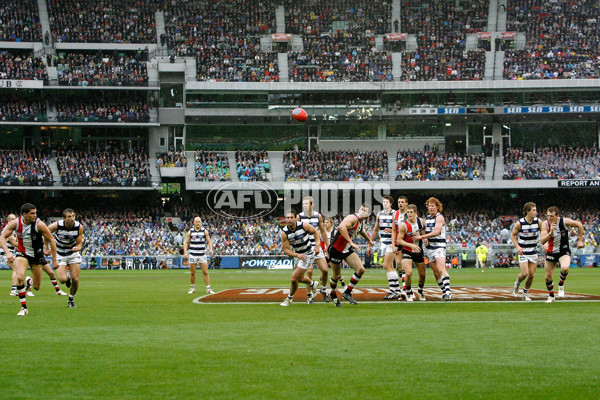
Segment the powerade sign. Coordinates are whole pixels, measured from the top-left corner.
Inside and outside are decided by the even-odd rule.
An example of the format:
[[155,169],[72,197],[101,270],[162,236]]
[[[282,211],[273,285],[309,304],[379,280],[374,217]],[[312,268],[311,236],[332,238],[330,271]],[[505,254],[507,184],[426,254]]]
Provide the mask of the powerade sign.
[[586,113],[593,112],[597,113],[600,112],[600,106],[534,106],[530,107],[504,107],[504,114],[516,114],[539,113]]
[[239,261],[240,268],[253,269],[294,269],[295,259],[289,257],[279,256],[281,257],[273,256],[263,256],[265,257],[257,256],[240,256]]

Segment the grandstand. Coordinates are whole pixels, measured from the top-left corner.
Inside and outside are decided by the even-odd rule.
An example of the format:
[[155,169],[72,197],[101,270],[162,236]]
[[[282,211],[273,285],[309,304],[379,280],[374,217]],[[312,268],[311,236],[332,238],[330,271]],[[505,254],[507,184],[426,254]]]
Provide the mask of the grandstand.
[[[189,203],[192,196],[206,208],[210,192],[225,184],[234,191],[260,187],[280,195],[287,189],[306,183],[315,194],[333,184],[360,185],[363,191],[385,185],[392,194],[455,191],[489,191],[504,199],[508,193],[531,190],[547,192],[566,185],[565,180],[600,180],[597,157],[600,104],[598,68],[598,8],[589,0],[573,9],[568,1],[527,1],[380,1],[348,0],[341,7],[336,1],[263,1],[237,0],[210,3],[186,1],[79,1],[74,8],[53,0],[35,2],[22,0],[0,5],[0,135],[2,139],[0,187],[7,190],[42,190],[62,199],[86,189],[100,196],[123,196],[128,190],[160,198],[167,204],[174,195]],[[291,119],[290,111],[301,105],[311,117],[304,125]],[[162,210],[162,216],[173,217],[172,211]]]

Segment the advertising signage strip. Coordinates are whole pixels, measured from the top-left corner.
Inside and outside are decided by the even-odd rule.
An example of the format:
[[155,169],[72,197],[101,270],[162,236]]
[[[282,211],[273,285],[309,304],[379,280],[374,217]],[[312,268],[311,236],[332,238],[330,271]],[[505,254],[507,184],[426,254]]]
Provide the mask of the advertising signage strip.
[[528,107],[522,106],[524,107],[504,107],[504,114],[517,114],[540,113],[579,113],[600,112],[600,106],[534,106]]

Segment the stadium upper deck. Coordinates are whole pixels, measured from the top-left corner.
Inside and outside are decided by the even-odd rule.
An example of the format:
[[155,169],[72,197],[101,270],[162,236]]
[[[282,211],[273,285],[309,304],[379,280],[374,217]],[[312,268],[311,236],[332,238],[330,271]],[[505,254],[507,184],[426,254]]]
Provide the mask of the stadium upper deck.
[[[262,138],[251,150],[289,149],[300,140],[309,148],[367,150],[372,151],[418,149],[428,142],[449,153],[478,154],[483,147],[496,144],[504,150],[511,145],[509,127],[514,137],[515,125],[557,122],[596,124],[600,110],[598,66],[598,9],[592,1],[488,1],[343,1],[267,2],[244,0],[212,1],[107,0],[101,3],[85,0],[70,8],[55,0],[36,2],[20,0],[0,5],[0,90],[11,91],[0,103],[0,131],[9,146],[43,145],[49,148],[87,143],[89,150],[101,150],[109,143],[123,149],[149,148],[148,156],[184,146],[195,150],[199,139],[208,149],[230,150],[251,136]],[[493,171],[489,163],[480,162],[478,168],[460,173],[480,178],[472,187],[501,185],[502,162]],[[305,106],[312,119],[304,126],[291,124],[288,111],[295,106]],[[397,162],[390,156],[390,163],[374,174],[396,185]],[[193,172],[185,177],[191,188],[207,188],[215,184],[197,181]],[[192,130],[210,131],[215,125],[225,128],[209,137],[195,137]],[[271,166],[283,175],[263,179],[280,185],[284,180],[284,167]],[[257,135],[250,127],[272,127]],[[343,128],[354,133],[341,135]],[[413,175],[404,167],[405,176]]]

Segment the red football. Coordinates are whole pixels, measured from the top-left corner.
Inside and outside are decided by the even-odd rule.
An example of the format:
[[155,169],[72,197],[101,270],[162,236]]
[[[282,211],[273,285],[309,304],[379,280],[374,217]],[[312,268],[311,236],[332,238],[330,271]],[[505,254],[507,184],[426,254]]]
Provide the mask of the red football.
[[292,112],[292,117],[298,121],[303,122],[307,121],[308,117],[308,116],[305,110],[301,108],[295,108]]

